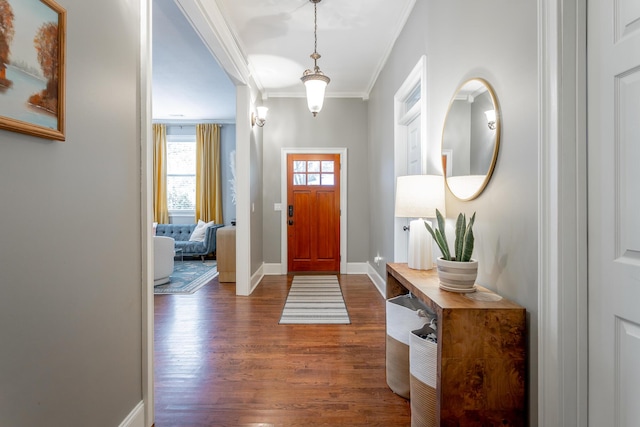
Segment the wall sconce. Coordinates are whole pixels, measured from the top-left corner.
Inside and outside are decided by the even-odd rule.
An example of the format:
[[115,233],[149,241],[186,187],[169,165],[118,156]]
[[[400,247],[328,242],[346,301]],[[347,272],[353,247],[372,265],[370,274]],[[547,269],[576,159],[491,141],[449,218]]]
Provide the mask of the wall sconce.
[[260,127],[263,127],[266,121],[267,111],[268,113],[268,108],[263,106],[259,106],[258,108],[257,106],[257,115],[252,112],[251,118],[251,122],[252,126],[256,125]]
[[489,111],[485,111],[485,113],[487,120],[487,124],[489,129],[494,130],[496,129],[496,114],[495,110],[487,110]]
[[425,227],[423,218],[436,218],[436,208],[445,216],[445,202],[444,177],[431,175],[410,175],[397,177],[395,217],[414,218],[420,218],[410,221],[409,230],[408,267],[413,269],[428,270],[433,268],[432,244],[433,240]]

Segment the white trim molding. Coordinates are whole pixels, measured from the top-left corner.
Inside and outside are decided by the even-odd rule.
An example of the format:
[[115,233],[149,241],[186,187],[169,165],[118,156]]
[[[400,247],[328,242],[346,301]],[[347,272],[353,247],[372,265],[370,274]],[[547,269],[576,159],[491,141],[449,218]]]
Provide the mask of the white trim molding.
[[[286,269],[287,269],[286,264],[278,263],[263,263],[262,268],[263,276],[270,275],[278,275],[287,274]],[[369,274],[369,270],[370,268],[368,262],[355,262],[351,263],[347,263],[346,272],[340,274]]]
[[216,1],[189,0],[175,0],[177,4],[210,51],[235,84],[248,84],[253,81],[247,62],[228,23],[226,21]]
[[587,264],[586,179],[586,0],[539,0],[539,95],[540,117],[539,153],[538,296],[538,364],[537,425],[575,427],[587,425],[587,303]]
[[[427,84],[427,57],[422,55],[412,70],[405,79],[394,95],[394,201],[395,199],[395,182],[399,176],[408,175],[408,141],[409,135],[408,126],[415,120],[419,118],[420,140],[420,173],[426,173],[427,169]],[[409,224],[407,218],[394,217],[394,247],[393,258],[395,262],[407,262],[408,234],[403,228]],[[420,87],[420,100],[407,111],[406,103],[416,87]]]
[[251,286],[249,294],[251,294],[257,287],[262,279],[265,275],[264,270],[264,264],[265,266],[264,262],[258,269],[251,277]]
[[386,280],[380,276],[376,269],[369,263],[367,263],[368,267],[368,271],[367,274],[374,284],[383,298],[386,299]]
[[366,262],[354,262],[350,263],[347,263],[347,269],[346,274],[367,274],[368,272],[368,263]]
[[386,48],[383,56],[378,64],[366,90],[366,98],[367,100],[379,76],[387,62],[393,50],[395,44],[412,12],[415,5],[415,0],[412,0],[406,4],[405,8],[402,12],[399,20],[395,27],[395,33],[389,44]]
[[141,199],[140,203],[141,213],[140,223],[142,240],[141,253],[141,300],[142,323],[141,327],[142,343],[141,359],[142,400],[120,426],[125,427],[151,427],[154,423],[154,332],[153,253],[153,236],[151,224],[153,223],[153,146],[151,133],[152,109],[151,95],[152,79],[151,65],[152,37],[152,0],[139,0],[140,11],[139,72],[139,90],[138,97],[140,116],[139,129],[141,183],[140,183]]
[[153,424],[145,424],[145,406],[143,401],[140,401],[127,416],[119,425],[119,427],[151,427]]
[[[347,274],[347,219],[348,215],[347,208],[347,167],[348,163],[347,152],[347,148],[336,148],[318,147],[314,148],[281,148],[281,199],[283,206],[287,204],[287,154],[339,154],[341,166],[340,179],[340,252],[341,256],[340,267],[340,274]],[[282,209],[281,214],[281,274],[287,274],[288,247],[287,236],[287,209]]]
[[264,263],[263,265],[263,269],[264,275],[279,275],[283,274],[282,272],[282,268],[283,268],[281,263]]

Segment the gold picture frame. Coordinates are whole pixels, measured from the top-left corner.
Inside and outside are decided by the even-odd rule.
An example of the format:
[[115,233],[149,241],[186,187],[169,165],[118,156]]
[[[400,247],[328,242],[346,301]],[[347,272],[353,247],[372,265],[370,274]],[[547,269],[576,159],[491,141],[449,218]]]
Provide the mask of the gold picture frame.
[[65,141],[65,84],[66,10],[52,0],[0,0],[0,129],[12,131],[43,138],[61,141]]

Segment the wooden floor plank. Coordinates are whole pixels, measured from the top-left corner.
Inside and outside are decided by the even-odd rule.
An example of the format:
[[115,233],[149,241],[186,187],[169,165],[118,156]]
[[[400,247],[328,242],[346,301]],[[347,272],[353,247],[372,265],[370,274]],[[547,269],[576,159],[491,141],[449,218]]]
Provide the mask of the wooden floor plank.
[[385,302],[366,275],[344,275],[339,277],[351,321],[350,325],[278,325],[291,282],[291,276],[266,276],[250,297],[236,297],[234,284],[221,284],[215,279],[193,295],[155,295],[155,427],[238,426],[410,426],[410,409],[407,401],[391,392],[385,381]]

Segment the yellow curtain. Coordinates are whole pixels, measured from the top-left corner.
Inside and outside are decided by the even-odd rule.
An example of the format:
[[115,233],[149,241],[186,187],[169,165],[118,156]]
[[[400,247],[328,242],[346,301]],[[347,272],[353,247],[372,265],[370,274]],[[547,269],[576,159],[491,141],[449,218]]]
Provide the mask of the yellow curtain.
[[223,224],[220,160],[220,126],[215,124],[197,124],[196,129],[196,220],[200,219],[206,222],[213,221],[217,224]]
[[153,156],[154,165],[153,176],[153,199],[154,221],[158,223],[169,223],[169,218],[167,200],[166,162],[167,158],[166,147],[166,126],[163,124],[153,124],[154,143]]

